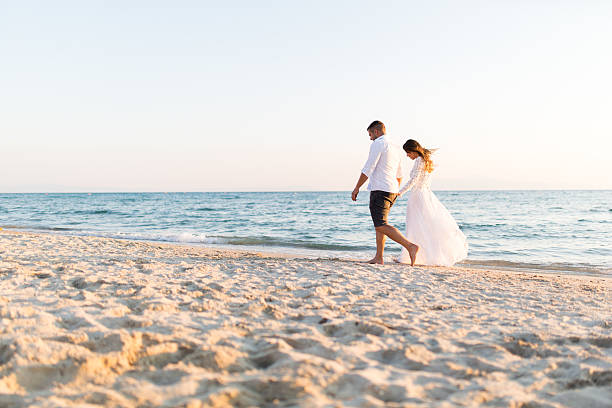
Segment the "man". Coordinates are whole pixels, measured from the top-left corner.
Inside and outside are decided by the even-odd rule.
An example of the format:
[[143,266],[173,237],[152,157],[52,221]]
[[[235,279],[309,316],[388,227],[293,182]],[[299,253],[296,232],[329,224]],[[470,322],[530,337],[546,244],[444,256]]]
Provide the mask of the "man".
[[386,236],[405,247],[408,252],[413,266],[419,247],[406,239],[398,229],[388,224],[387,220],[389,212],[397,197],[402,175],[402,152],[400,148],[392,143],[385,134],[386,132],[384,124],[379,121],[373,121],[367,129],[369,136],[372,141],[368,158],[351,196],[352,200],[356,201],[361,186],[369,179],[368,190],[370,190],[370,201],[369,208],[376,232],[376,256],[367,263],[374,264],[384,264],[383,255]]

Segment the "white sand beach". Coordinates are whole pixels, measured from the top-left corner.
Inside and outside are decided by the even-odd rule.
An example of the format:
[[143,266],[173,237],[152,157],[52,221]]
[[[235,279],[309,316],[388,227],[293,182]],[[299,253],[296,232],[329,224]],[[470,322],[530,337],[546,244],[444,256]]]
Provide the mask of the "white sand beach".
[[223,407],[228,406],[387,407],[612,407],[612,278],[456,268],[382,266],[328,259],[315,259],[109,239],[0,231],[0,407]]

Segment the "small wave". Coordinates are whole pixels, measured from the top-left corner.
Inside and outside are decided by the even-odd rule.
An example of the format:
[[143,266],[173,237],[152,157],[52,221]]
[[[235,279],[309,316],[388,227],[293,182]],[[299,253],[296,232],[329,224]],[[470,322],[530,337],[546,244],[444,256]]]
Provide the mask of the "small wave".
[[72,213],[72,214],[83,215],[95,215],[110,214],[114,212],[111,210],[78,210],[73,212]]
[[40,226],[33,226],[13,225],[2,225],[1,227],[4,229],[9,229],[27,231],[74,231],[73,228],[62,227]]
[[170,224],[174,226],[184,226],[188,225],[192,223],[192,221],[188,219],[182,219],[184,220],[180,220],[170,223]]
[[122,239],[142,241],[168,242],[181,243],[206,244],[223,244],[227,242],[224,239],[216,237],[207,237],[205,234],[186,232],[158,234],[144,233],[124,233],[120,232],[116,233],[108,233],[92,232],[86,234],[91,235],[102,236],[108,238]]
[[473,223],[462,223],[458,226],[462,229],[475,230],[491,228],[496,228],[505,226],[508,224],[502,223],[485,223],[481,224]]
[[321,243],[298,240],[291,240],[274,237],[228,237],[220,236],[216,238],[224,239],[226,244],[240,246],[266,246],[292,248],[298,248],[318,250],[341,251],[358,251],[371,249],[370,247],[364,246],[356,246]]
[[193,209],[193,211],[204,212],[208,212],[217,211],[217,209],[208,207],[200,207],[202,208],[197,208]]
[[582,219],[578,219],[577,222],[586,223],[607,223],[611,222],[608,220],[604,220],[590,219],[580,218]]
[[[589,209],[588,212],[593,212],[597,213],[604,212],[608,212],[608,210],[604,208],[600,207],[596,207]],[[612,209],[610,210],[611,212],[612,210]]]
[[116,214],[122,214],[113,211],[111,210],[106,209],[102,210],[69,210],[58,212],[48,212],[57,215],[93,215]]

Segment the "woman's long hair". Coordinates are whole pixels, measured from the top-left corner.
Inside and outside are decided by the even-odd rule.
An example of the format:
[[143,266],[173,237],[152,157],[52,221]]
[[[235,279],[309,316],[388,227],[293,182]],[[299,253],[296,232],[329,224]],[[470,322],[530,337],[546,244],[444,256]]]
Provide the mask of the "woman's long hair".
[[424,167],[427,172],[431,173],[434,167],[431,158],[432,151],[423,147],[415,140],[409,139],[404,143],[403,148],[406,152],[415,152],[423,159],[425,167]]

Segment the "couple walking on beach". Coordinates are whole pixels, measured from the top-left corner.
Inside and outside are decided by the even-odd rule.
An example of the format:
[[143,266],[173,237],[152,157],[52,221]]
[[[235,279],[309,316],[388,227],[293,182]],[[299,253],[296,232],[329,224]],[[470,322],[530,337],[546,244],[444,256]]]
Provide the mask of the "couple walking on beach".
[[[431,156],[433,151],[423,148],[417,141],[410,139],[403,144],[403,152],[414,162],[409,181],[400,188],[404,169],[404,162],[402,150],[391,141],[382,122],[374,121],[366,128],[372,142],[369,155],[351,196],[352,200],[356,201],[361,186],[369,179],[370,200],[369,207],[376,234],[376,255],[367,263],[382,264],[386,236],[403,246],[402,252],[395,262],[428,265],[442,265],[449,266],[467,257],[467,240],[452,216],[431,190],[431,174],[433,167]],[[388,214],[396,199],[408,192],[406,223],[406,234],[404,235],[396,228],[388,223]]]

